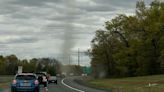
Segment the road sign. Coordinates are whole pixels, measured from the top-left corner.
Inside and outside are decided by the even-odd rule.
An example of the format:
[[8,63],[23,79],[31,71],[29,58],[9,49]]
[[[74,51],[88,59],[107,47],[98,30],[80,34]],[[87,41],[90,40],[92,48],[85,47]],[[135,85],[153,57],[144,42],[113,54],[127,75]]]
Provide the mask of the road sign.
[[23,67],[24,66],[18,66],[18,73],[22,73]]
[[83,67],[83,73],[86,74],[91,74],[92,70],[92,68],[90,67]]

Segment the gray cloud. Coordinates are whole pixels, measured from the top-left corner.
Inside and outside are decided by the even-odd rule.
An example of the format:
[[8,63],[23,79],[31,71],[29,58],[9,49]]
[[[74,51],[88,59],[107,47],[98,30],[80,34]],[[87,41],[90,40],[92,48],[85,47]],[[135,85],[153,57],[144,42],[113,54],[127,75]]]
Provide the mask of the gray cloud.
[[0,44],[14,44],[27,43],[33,43],[38,41],[38,39],[34,37],[17,37],[19,36],[15,37],[16,36],[13,37],[11,36],[6,39],[3,39],[6,41],[0,41]]
[[37,38],[27,37],[22,37],[24,38],[20,38],[9,40],[8,43],[33,43],[38,41],[38,39]]
[[9,3],[16,4],[24,6],[40,6],[44,5],[44,2],[49,0],[15,0],[17,1],[13,1]]

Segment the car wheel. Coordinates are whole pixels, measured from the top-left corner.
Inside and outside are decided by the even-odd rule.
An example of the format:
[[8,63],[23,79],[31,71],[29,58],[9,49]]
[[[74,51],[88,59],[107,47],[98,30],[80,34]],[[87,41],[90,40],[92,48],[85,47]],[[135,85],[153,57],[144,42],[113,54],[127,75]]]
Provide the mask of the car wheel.
[[11,88],[11,92],[18,92],[16,90],[12,89]]
[[39,92],[39,91],[38,87],[37,90],[36,88],[34,92]]

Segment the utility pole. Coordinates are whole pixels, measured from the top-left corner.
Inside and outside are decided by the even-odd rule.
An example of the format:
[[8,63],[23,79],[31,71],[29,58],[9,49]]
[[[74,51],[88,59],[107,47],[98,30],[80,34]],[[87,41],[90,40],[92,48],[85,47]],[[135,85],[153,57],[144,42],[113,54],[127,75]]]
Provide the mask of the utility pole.
[[71,59],[69,54],[69,65],[71,65]]
[[79,47],[78,50],[78,66],[80,66],[80,56]]

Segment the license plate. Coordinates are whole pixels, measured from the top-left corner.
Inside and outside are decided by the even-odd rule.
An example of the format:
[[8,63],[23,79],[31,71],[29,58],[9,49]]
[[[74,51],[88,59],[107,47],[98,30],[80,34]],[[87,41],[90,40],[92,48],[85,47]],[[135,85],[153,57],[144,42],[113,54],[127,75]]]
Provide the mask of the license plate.
[[21,83],[21,86],[30,86],[30,83]]
[[51,81],[54,82],[56,81]]

